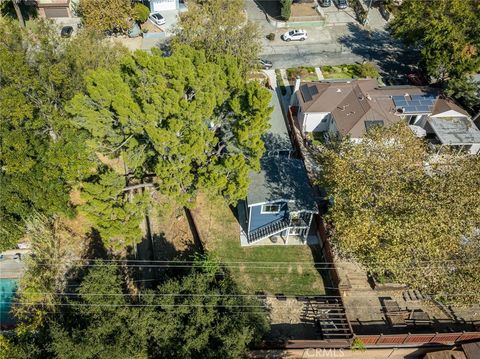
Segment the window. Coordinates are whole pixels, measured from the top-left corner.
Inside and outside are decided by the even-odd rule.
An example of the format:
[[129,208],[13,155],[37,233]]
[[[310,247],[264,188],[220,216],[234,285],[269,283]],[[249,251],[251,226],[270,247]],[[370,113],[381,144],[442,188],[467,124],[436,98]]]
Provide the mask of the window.
[[266,204],[262,206],[261,213],[265,214],[270,213],[276,213],[280,212],[280,210],[281,206],[278,204]]

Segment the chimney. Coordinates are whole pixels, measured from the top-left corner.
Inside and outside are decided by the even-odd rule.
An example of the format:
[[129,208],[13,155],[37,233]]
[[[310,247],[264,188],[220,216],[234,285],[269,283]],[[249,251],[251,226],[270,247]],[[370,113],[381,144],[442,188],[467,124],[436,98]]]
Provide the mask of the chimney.
[[301,82],[300,76],[297,76],[295,82],[294,88],[290,99],[290,106],[293,106],[297,104],[297,100],[296,93],[299,91]]

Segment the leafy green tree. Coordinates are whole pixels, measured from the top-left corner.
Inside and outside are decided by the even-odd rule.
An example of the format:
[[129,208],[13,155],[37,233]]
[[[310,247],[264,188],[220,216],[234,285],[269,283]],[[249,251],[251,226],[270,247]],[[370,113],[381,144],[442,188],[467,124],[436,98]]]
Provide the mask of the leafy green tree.
[[291,13],[292,0],[280,0],[281,12],[281,18],[287,21],[290,19]]
[[261,37],[259,27],[254,23],[247,19],[244,8],[244,2],[241,0],[193,0],[188,2],[189,11],[180,14],[180,21],[175,31],[176,35],[174,41],[182,44],[186,44],[200,50],[204,50],[209,60],[216,60],[219,56],[228,55],[235,57],[238,61],[243,71],[249,70],[258,56],[261,46],[260,39]]
[[125,33],[132,27],[132,18],[135,13],[133,10],[131,0],[80,0],[78,7],[78,11],[86,28],[102,32],[107,31],[116,31]]
[[[140,51],[125,60],[121,70],[100,70],[92,72],[87,78],[86,93],[75,96],[67,109],[73,115],[76,126],[89,132],[93,150],[108,157],[121,160],[126,168],[124,172],[130,184],[146,187],[154,186],[163,193],[188,205],[199,189],[224,196],[228,202],[234,203],[239,199],[245,197],[248,185],[248,170],[259,169],[259,160],[265,150],[261,137],[268,127],[267,119],[271,111],[269,105],[270,93],[254,82],[245,83],[240,74],[235,59],[226,57],[218,64],[207,61],[203,52],[184,46],[176,46],[171,57],[165,57],[156,49],[150,54]],[[145,184],[150,177],[154,182]]]
[[19,22],[21,26],[25,27],[25,21],[20,6],[23,0],[0,0],[0,9],[10,4],[12,5],[15,11],[15,13]]
[[[58,312],[49,316],[49,322],[35,332],[22,334],[0,342],[15,358],[56,358],[60,359],[121,358],[241,358],[249,344],[261,339],[268,329],[267,317],[257,300],[238,295],[237,289],[228,276],[212,273],[210,264],[201,267],[207,271],[194,269],[182,278],[168,280],[155,290],[145,291],[135,295],[128,291],[121,268],[111,263],[107,264],[97,261],[94,266],[90,267],[77,292],[64,299]],[[30,356],[23,355],[30,352]]]
[[449,96],[457,100],[464,106],[471,109],[480,106],[480,84],[472,79],[468,77],[464,77],[460,78],[449,79],[445,93]]
[[[475,303],[480,299],[476,288],[480,280],[480,275],[472,269],[478,264],[470,259],[479,258],[479,237],[475,234],[480,225],[480,198],[478,194],[478,172],[480,168],[480,159],[476,157],[449,157],[443,161],[429,154],[422,140],[415,137],[404,123],[384,129],[380,128],[370,130],[361,144],[353,144],[346,140],[322,151],[321,157],[323,172],[321,183],[329,189],[334,203],[328,214],[328,220],[334,225],[333,240],[340,253],[344,256],[354,258],[360,262],[379,279],[386,278],[411,285],[427,294],[433,294],[443,298],[447,301],[461,303]],[[464,293],[461,297],[455,293]]]
[[57,311],[59,302],[57,293],[64,291],[66,283],[66,275],[70,269],[79,263],[75,260],[76,252],[73,247],[82,247],[79,243],[83,238],[66,225],[60,218],[49,218],[40,214],[33,214],[26,222],[26,232],[25,236],[34,255],[26,257],[25,262],[26,270],[19,282],[19,294],[17,301],[24,304],[14,306],[14,315],[23,322],[16,330],[20,333],[37,329],[44,324],[45,320],[49,313]]
[[85,72],[103,66],[113,66],[123,54],[123,50],[104,43],[96,36],[85,32],[72,39],[60,39],[57,29],[48,23],[39,21],[33,29],[22,30],[15,22],[0,19],[0,188],[0,231],[2,235],[0,250],[13,246],[23,231],[24,225],[23,219],[35,212],[51,215],[56,213],[73,214],[73,209],[69,202],[69,192],[78,179],[89,173],[92,165],[90,152],[86,146],[87,133],[73,127],[64,110],[64,104],[73,97],[73,94],[84,87],[83,77]]
[[438,80],[444,80],[450,77],[458,78],[468,73],[478,70],[480,65],[480,58],[478,54],[480,47],[480,18],[478,14],[478,2],[474,0],[440,0],[432,2],[421,2],[414,0],[404,0],[391,24],[391,29],[394,36],[403,40],[405,44],[419,47],[423,61],[423,66],[428,74]]
[[133,10],[135,20],[141,23],[143,23],[147,21],[150,13],[150,9],[146,6],[140,3],[135,3]]
[[94,226],[99,232],[106,248],[116,250],[120,250],[130,245],[134,246],[142,237],[140,225],[144,218],[148,198],[144,195],[129,196],[128,192],[124,191],[125,185],[125,178],[109,170],[94,176],[83,183],[82,194],[82,199],[85,203],[80,208],[94,224]]

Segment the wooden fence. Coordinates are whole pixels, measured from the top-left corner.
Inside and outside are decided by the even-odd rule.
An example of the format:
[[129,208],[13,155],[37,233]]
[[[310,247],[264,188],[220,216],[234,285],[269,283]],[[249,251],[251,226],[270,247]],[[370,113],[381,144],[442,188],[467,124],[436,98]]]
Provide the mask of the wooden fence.
[[443,344],[448,345],[459,344],[471,340],[480,339],[480,332],[458,332],[454,333],[437,333],[417,334],[405,333],[407,334],[377,335],[361,335],[355,336],[358,338],[367,346],[381,346],[404,345]]

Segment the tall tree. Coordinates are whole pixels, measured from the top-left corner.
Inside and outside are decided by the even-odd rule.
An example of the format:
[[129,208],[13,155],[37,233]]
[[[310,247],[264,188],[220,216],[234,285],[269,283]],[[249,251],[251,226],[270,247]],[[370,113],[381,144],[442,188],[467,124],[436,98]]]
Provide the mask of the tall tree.
[[[376,129],[369,132],[361,144],[353,144],[347,140],[331,148],[325,148],[321,155],[322,167],[324,171],[321,181],[330,191],[334,203],[328,214],[328,218],[334,225],[333,238],[338,249],[345,256],[355,258],[362,263],[380,280],[386,277],[412,286],[428,294],[437,295],[450,302],[467,303],[478,302],[480,298],[476,289],[480,280],[480,275],[474,273],[474,268],[478,265],[479,251],[479,237],[475,232],[480,227],[480,199],[478,195],[480,159],[476,157],[449,157],[447,161],[440,161],[430,155],[422,141],[414,137],[406,125],[402,124],[386,129]],[[465,293],[461,298],[454,293]]]
[[243,0],[193,0],[188,2],[189,11],[180,14],[180,20],[175,32],[177,36],[173,40],[183,44],[187,44],[195,48],[204,50],[209,60],[214,60],[223,55],[228,55],[236,57],[243,70],[248,70],[258,56],[261,47],[260,40],[261,37],[259,27],[254,23],[247,19]]
[[428,74],[438,80],[444,80],[450,77],[460,77],[470,72],[478,70],[480,65],[480,21],[478,4],[477,0],[440,0],[424,2],[413,0],[404,0],[390,26],[394,36],[403,40],[406,44],[415,46],[420,49],[423,60],[423,65]]
[[69,200],[69,192],[78,179],[88,174],[92,169],[91,157],[85,144],[87,133],[77,130],[70,122],[63,106],[73,95],[84,87],[83,75],[89,70],[104,66],[113,66],[123,54],[123,50],[110,47],[94,35],[83,33],[73,39],[61,39],[57,30],[46,22],[38,22],[34,29],[23,30],[14,22],[0,19],[0,188],[0,231],[2,235],[0,249],[11,247],[22,233],[24,226],[22,221],[35,211],[49,215],[57,213],[73,213]]
[[19,22],[22,27],[25,27],[25,22],[21,9],[20,4],[24,1],[22,0],[0,0],[0,7],[3,6],[5,6],[11,3],[15,11],[15,13]]
[[99,31],[110,31],[127,32],[131,27],[133,23],[132,19],[134,15],[134,13],[131,0],[80,0],[78,10],[83,22],[88,29]]
[[207,61],[203,51],[198,51],[186,46],[176,46],[171,57],[164,57],[159,51],[153,50],[151,54],[144,52],[137,52],[123,63],[121,70],[97,70],[88,75],[85,94],[75,95],[67,110],[73,115],[76,126],[87,131],[92,139],[93,150],[112,160],[119,160],[125,167],[118,173],[125,175],[129,186],[142,187],[153,187],[189,206],[199,189],[224,196],[230,204],[245,197],[248,185],[248,170],[259,169],[259,160],[265,150],[261,137],[268,127],[267,119],[271,111],[269,105],[270,93],[254,82],[246,83],[240,75],[236,61],[230,57],[223,58],[218,64]]
[[[35,358],[82,359],[99,358],[238,358],[243,356],[248,345],[261,339],[268,329],[267,317],[257,300],[238,295],[238,291],[228,275],[220,276],[213,272],[194,269],[182,278],[168,280],[157,289],[133,294],[127,290],[120,267],[111,263],[95,262],[95,266],[90,267],[77,292],[63,299],[58,312],[50,314],[48,323],[35,332],[20,334],[12,340],[3,340],[3,345],[10,355],[6,358]],[[203,267],[213,268],[209,265]]]

